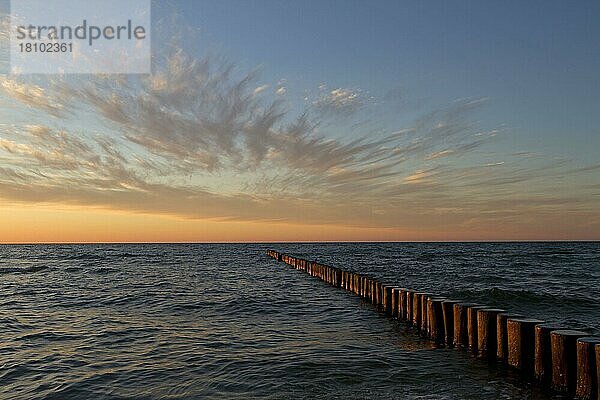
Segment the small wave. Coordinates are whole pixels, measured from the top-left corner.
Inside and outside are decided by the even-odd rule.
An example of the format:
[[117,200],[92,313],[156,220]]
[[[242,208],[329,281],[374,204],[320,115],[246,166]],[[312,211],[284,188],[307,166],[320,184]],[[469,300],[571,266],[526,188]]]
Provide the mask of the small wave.
[[529,290],[517,290],[503,289],[496,287],[478,290],[468,289],[455,291],[450,294],[451,297],[470,299],[493,302],[500,304],[504,302],[512,304],[518,303],[541,304],[558,303],[564,305],[575,305],[579,306],[592,305],[597,304],[594,300],[587,298],[545,293],[534,292]]
[[119,270],[115,268],[107,267],[99,267],[101,268],[92,269],[90,272],[94,274],[102,275],[106,275],[115,273],[119,272]]
[[43,271],[50,269],[50,267],[46,266],[34,266],[30,267],[21,268],[17,267],[8,267],[0,268],[0,275],[13,273],[14,274],[24,274],[35,273]]
[[30,341],[38,339],[52,341],[74,340],[82,338],[79,335],[62,332],[44,331],[35,331],[28,333],[24,334],[16,338],[16,340]]
[[66,270],[64,271],[69,272],[79,272],[84,270],[84,268],[82,267],[68,267],[64,269]]
[[27,324],[22,322],[18,319],[19,318],[6,316],[7,317],[0,318],[0,326],[4,327],[5,330],[23,331],[24,330],[33,328],[33,325]]
[[100,255],[96,253],[83,253],[81,254],[75,254],[68,256],[65,257],[65,259],[70,260],[93,260],[104,259],[105,257]]

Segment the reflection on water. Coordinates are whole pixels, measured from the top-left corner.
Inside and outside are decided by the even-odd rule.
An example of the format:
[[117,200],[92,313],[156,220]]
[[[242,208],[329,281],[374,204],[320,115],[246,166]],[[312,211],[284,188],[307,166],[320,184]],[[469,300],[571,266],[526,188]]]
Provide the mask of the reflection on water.
[[[20,399],[119,398],[209,398],[213,399],[284,398],[362,399],[376,397],[388,399],[546,399],[545,395],[502,368],[492,368],[461,351],[435,348],[404,324],[384,318],[355,296],[326,285],[263,255],[267,245],[158,245],[0,246],[0,398]],[[599,249],[597,244],[526,245],[396,244],[298,244],[267,246],[362,272],[407,286],[496,304],[546,318],[557,317],[577,327],[598,327]],[[552,250],[559,251],[559,256],[551,257]]]

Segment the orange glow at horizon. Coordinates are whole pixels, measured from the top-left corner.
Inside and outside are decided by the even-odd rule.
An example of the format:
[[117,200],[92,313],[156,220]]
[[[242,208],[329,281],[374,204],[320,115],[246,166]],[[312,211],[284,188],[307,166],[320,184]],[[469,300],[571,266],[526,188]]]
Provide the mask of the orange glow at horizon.
[[320,241],[458,241],[529,240],[577,240],[582,238],[571,233],[523,231],[516,232],[509,227],[492,229],[464,230],[442,230],[359,227],[332,225],[316,225],[263,221],[234,221],[185,219],[167,216],[123,212],[108,210],[53,206],[29,206],[12,205],[0,207],[0,243],[52,243],[147,242],[287,242]]

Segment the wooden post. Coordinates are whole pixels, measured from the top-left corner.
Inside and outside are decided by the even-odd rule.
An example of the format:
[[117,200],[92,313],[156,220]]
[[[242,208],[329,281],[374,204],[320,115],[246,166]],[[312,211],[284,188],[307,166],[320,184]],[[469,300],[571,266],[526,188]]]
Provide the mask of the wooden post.
[[372,279],[371,278],[370,285],[370,299],[371,303],[376,304],[376,282]]
[[428,316],[428,308],[427,304],[428,298],[433,297],[435,297],[430,293],[420,293],[421,313],[421,325],[420,329],[423,336],[428,336],[428,323],[429,325]]
[[408,289],[402,288],[400,289],[399,300],[399,319],[403,321],[405,321],[407,317],[407,299]]
[[410,323],[412,323],[413,317],[413,297],[414,291],[407,288],[406,293],[406,310],[405,308],[406,314],[406,320]]
[[395,287],[393,288],[392,289],[392,300],[391,309],[392,307],[391,313],[392,317],[399,318],[399,308],[400,292],[400,288]]
[[550,384],[552,379],[552,361],[551,352],[550,333],[555,330],[564,329],[561,325],[554,323],[548,323],[544,324],[535,325],[535,351],[534,374],[536,379],[543,384]]
[[444,325],[444,340],[447,346],[452,347],[454,344],[454,304],[462,303],[462,300],[450,300],[448,299],[442,302],[442,310]]
[[576,344],[577,350],[577,374],[575,398],[583,400],[595,400],[600,399],[600,393],[598,379],[598,366],[596,363],[596,347],[600,346],[600,337],[584,337],[578,339]]
[[576,347],[576,342],[578,338],[588,336],[587,332],[572,330],[555,330],[550,333],[551,343],[552,365],[552,385],[553,389],[562,392],[574,393],[576,385],[576,372],[577,368]]
[[379,282],[375,281],[374,284],[374,289],[375,293],[374,300],[373,304],[375,305],[376,309],[379,309],[381,293],[381,290]]
[[412,322],[415,327],[419,330],[421,326],[421,300],[420,293],[418,292],[413,292],[412,295]]
[[428,300],[429,333],[429,337],[433,340],[438,344],[443,343],[444,339],[444,323],[442,306],[442,302],[447,300],[443,298],[431,297]]
[[596,366],[597,378],[596,380],[597,384],[597,392],[599,399],[600,397],[600,345],[596,345],[595,347],[596,359]]
[[533,375],[534,369],[535,339],[535,326],[544,322],[536,319],[522,318],[508,318],[506,323],[507,327],[508,351],[508,355],[507,359],[509,365],[521,371],[526,375]]
[[385,294],[385,313],[390,316],[393,315],[393,309],[392,305],[393,301],[393,287],[388,285],[387,284],[384,288]]
[[469,340],[468,341],[469,347],[473,352],[477,353],[478,349],[478,321],[477,314],[479,310],[486,309],[490,307],[481,305],[468,308],[467,316],[468,336]]
[[467,319],[468,308],[476,306],[478,305],[474,303],[464,302],[461,303],[457,303],[453,305],[454,323],[454,345],[457,347],[468,347],[468,330]]
[[373,279],[371,279],[371,301],[375,306],[376,302],[376,281]]
[[507,362],[508,358],[508,346],[507,323],[507,318],[521,318],[525,316],[517,313],[512,313],[508,312],[506,313],[501,313],[497,315],[497,358],[502,361]]
[[348,272],[348,281],[347,290],[349,291],[353,291],[354,281],[354,273],[350,272]]
[[487,308],[489,309],[481,309],[477,311],[478,339],[478,352],[479,356],[484,357],[495,358],[497,353],[497,343],[496,320],[499,313],[505,312],[505,310]]

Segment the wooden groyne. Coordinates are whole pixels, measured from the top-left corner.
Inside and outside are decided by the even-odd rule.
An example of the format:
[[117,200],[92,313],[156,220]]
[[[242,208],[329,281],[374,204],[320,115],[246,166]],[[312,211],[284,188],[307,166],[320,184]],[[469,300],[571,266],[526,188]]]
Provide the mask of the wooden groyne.
[[502,363],[517,371],[527,380],[534,381],[552,391],[567,394],[576,399],[585,400],[600,400],[600,337],[590,336],[587,332],[567,329],[559,325],[525,317],[520,314],[478,304],[449,299],[429,293],[380,282],[375,279],[350,271],[295,257],[272,250],[267,250],[269,256],[316,277],[332,286],[345,289],[373,304],[376,310],[413,326],[420,335],[430,339],[439,345],[469,350],[492,363]]

